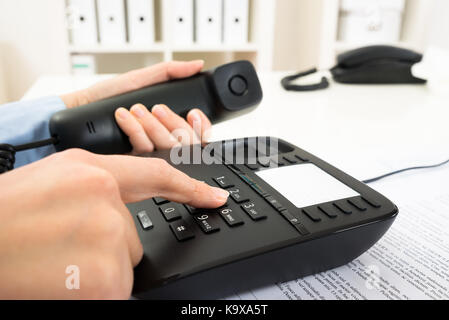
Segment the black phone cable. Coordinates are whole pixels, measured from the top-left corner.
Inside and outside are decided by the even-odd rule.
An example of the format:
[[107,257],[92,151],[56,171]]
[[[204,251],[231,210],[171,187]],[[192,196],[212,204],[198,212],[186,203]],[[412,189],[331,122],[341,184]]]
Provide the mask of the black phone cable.
[[445,161],[437,164],[425,166],[421,166],[411,167],[394,171],[380,176],[362,181],[363,183],[368,184],[381,180],[390,176],[399,174],[405,172],[415,170],[429,169],[436,168],[443,166],[449,163],[449,159]]
[[18,152],[42,147],[54,144],[58,142],[57,138],[53,137],[48,139],[34,142],[15,146],[8,144],[0,144],[0,174],[10,171],[14,169],[15,159],[15,154]]

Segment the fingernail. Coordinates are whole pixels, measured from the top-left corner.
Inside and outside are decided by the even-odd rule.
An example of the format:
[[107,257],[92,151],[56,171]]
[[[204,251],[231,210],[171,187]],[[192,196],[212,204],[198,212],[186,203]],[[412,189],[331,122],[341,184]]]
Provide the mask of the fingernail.
[[131,110],[132,114],[139,118],[143,118],[145,114],[145,113],[142,106],[138,105],[134,106]]
[[156,117],[160,118],[164,118],[167,114],[164,107],[161,105],[156,105],[152,108],[152,112]]
[[214,186],[213,190],[216,199],[221,202],[227,200],[229,196],[229,192],[225,190],[219,188],[215,188]]
[[205,61],[201,59],[196,60],[192,61],[192,63],[199,65],[204,65]]
[[191,117],[194,123],[201,123],[201,119],[197,111],[192,111],[191,113]]
[[117,114],[120,119],[125,120],[127,119],[128,115],[128,114],[127,110],[123,108],[119,108],[117,111]]

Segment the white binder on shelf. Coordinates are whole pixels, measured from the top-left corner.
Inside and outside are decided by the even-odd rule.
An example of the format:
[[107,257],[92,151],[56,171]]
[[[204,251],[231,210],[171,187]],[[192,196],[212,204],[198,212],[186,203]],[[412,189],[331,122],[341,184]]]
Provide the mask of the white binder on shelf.
[[173,21],[173,43],[177,45],[191,45],[194,41],[194,0],[173,0],[173,13],[172,17]]
[[155,27],[154,4],[154,0],[127,0],[128,29],[129,35],[129,43],[137,45],[142,45],[154,43],[155,39]]
[[100,43],[106,45],[118,45],[127,43],[126,42],[125,9],[124,0],[97,0],[97,5],[99,25],[100,37]]
[[222,0],[196,0],[196,39],[198,44],[205,45],[214,45],[222,43]]
[[97,44],[98,40],[97,35],[97,26],[96,15],[95,0],[68,0],[68,24],[70,29],[72,40],[72,44],[76,46],[79,45],[93,45]]
[[223,8],[225,9],[223,14],[224,18],[223,39],[225,44],[239,45],[248,43],[249,10],[249,0],[223,0],[224,2]]

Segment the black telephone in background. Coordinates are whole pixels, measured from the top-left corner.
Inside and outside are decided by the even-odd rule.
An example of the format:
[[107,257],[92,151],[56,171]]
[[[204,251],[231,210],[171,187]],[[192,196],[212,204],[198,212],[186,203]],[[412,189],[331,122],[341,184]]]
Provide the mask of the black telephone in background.
[[[382,45],[376,45],[356,49],[340,54],[337,58],[337,65],[329,70],[335,82],[350,84],[424,84],[428,81],[413,76],[412,71],[412,66],[422,60],[423,55],[408,49]],[[316,68],[311,70],[286,77],[282,80],[282,84],[285,89],[289,91],[310,91],[324,89],[329,86],[329,82],[327,78],[323,77],[320,83],[309,85],[298,85],[290,83],[297,79],[317,72]]]

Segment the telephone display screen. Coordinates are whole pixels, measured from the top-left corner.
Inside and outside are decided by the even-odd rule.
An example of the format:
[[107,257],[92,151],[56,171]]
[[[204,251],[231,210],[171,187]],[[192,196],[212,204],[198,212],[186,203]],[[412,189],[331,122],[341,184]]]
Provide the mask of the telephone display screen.
[[269,184],[297,207],[299,208],[342,199],[361,195],[313,164],[302,164],[276,168],[256,172],[256,174]]

